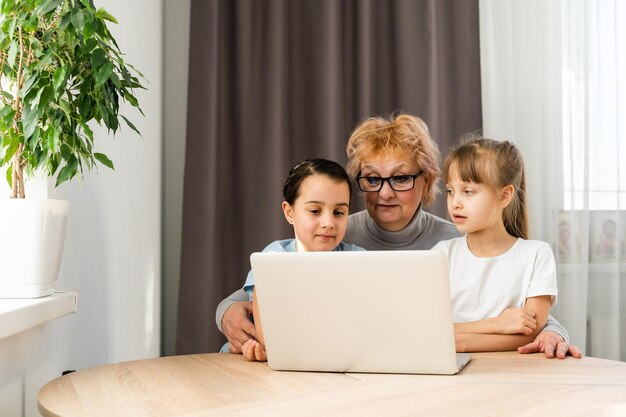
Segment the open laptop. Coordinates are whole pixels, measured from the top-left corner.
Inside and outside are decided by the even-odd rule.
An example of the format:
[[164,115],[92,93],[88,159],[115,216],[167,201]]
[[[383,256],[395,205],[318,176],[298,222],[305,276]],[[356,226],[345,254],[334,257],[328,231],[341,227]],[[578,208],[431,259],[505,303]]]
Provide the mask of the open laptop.
[[442,374],[455,374],[470,360],[471,354],[456,354],[452,318],[447,259],[443,253],[436,251],[365,251],[359,252],[255,253],[250,256],[269,364],[272,369],[285,370],[340,372]]

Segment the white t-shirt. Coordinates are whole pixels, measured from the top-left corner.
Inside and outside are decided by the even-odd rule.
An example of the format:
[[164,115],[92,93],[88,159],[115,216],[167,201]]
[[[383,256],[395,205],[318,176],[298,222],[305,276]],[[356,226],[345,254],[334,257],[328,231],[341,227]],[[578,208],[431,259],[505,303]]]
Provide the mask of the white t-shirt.
[[480,258],[472,254],[467,245],[466,236],[440,242],[432,250],[442,250],[448,256],[453,317],[453,322],[462,322],[475,321],[498,316],[508,307],[523,307],[526,299],[534,296],[550,295],[552,306],[557,302],[557,289],[556,266],[553,253],[549,245],[541,241],[520,239],[506,252],[493,258]]

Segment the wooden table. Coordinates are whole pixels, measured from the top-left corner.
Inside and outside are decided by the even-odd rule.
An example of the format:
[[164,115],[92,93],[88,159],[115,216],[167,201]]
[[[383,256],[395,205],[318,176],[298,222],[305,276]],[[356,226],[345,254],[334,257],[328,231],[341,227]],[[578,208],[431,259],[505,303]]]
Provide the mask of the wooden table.
[[626,415],[626,363],[587,357],[579,360],[569,357],[564,360],[546,359],[543,354],[521,355],[515,352],[476,353],[459,375],[449,376],[381,374],[353,374],[273,371],[264,363],[246,362],[241,355],[225,354],[208,354],[167,357],[114,364],[83,370],[60,377],[46,384],[38,394],[38,410],[45,416],[177,416],[194,417],[218,415],[223,416],[277,416],[448,415],[454,416],[493,415],[519,416],[602,415],[618,416]]

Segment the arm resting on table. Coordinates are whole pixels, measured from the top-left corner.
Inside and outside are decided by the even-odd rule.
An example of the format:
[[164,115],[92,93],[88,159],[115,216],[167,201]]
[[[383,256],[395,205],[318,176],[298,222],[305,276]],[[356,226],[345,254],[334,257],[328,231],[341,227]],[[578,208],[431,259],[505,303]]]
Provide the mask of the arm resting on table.
[[530,297],[526,301],[525,309],[534,312],[537,326],[535,330],[529,335],[515,334],[514,335],[502,334],[464,333],[456,332],[456,344],[457,352],[499,351],[506,350],[514,350],[521,346],[533,341],[543,328],[546,322],[551,303],[551,296]]

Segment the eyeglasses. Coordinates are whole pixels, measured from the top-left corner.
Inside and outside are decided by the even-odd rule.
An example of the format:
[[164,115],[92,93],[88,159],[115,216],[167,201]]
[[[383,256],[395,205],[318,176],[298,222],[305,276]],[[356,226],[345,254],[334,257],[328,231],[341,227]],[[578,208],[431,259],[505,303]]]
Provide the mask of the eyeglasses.
[[416,174],[410,175],[396,175],[388,177],[372,176],[361,176],[359,172],[356,179],[359,189],[364,192],[377,192],[381,190],[384,183],[387,181],[392,190],[399,192],[408,191],[414,188],[415,180],[424,173],[421,169]]

